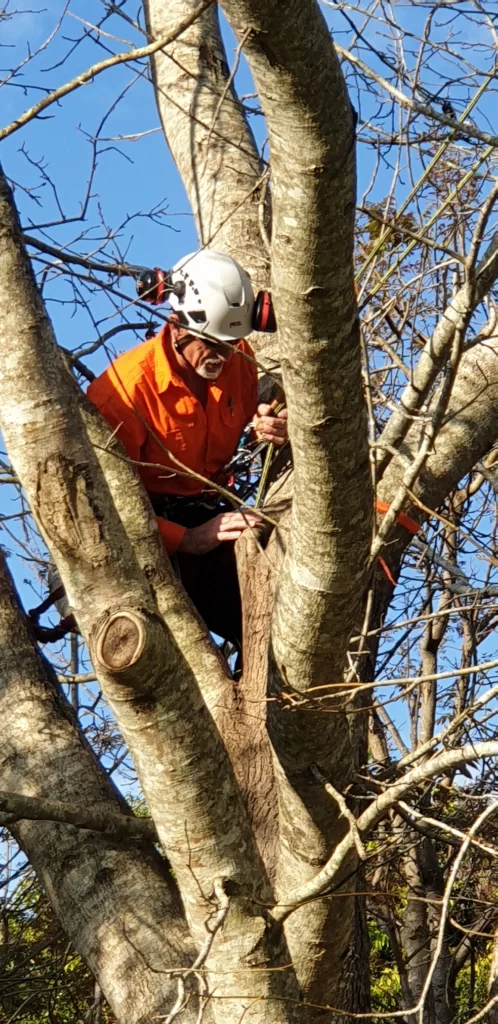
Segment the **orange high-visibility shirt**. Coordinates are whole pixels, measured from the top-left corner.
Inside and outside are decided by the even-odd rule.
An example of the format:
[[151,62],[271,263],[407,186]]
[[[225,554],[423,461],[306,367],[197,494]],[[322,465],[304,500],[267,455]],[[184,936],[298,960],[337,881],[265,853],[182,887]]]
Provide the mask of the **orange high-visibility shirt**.
[[[210,479],[232,459],[243,430],[255,413],[257,404],[257,376],[255,364],[237,354],[237,350],[252,356],[252,350],[246,341],[239,342],[230,361],[226,363],[218,379],[209,383],[207,400],[205,408],[175,373],[168,357],[171,343],[169,328],[166,324],[160,334],[118,357],[101,376],[92,382],[88,390],[88,396],[121,440],[130,458],[135,461],[158,464],[160,468],[141,466],[137,468],[148,492],[187,496],[201,493],[205,485],[194,478],[178,474],[175,466],[168,457],[168,451],[190,469]],[[171,554],[177,549],[185,533],[185,528],[160,518],[158,524],[167,549]]]

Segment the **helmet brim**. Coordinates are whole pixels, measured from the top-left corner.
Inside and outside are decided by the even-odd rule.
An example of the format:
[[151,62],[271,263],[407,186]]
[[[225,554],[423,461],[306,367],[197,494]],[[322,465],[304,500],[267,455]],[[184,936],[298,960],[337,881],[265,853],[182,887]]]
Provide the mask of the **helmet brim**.
[[179,326],[189,334],[207,342],[220,343],[234,346],[244,339],[240,337],[235,338],[227,335],[212,334],[208,331],[203,331],[190,325],[176,324],[175,322],[175,326]]

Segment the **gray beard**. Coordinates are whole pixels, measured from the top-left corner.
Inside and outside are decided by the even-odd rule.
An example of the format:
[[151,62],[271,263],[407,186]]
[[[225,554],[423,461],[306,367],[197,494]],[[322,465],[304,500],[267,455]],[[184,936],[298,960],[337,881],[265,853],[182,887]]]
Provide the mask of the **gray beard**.
[[203,378],[209,380],[214,380],[218,378],[222,371],[224,363],[213,360],[204,360],[196,369],[196,373]]

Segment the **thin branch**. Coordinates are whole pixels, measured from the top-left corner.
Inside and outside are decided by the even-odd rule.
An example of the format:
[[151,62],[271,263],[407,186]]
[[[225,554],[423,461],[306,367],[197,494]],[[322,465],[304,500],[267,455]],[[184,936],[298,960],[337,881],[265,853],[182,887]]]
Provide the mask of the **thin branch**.
[[[423,782],[436,777],[469,762],[486,757],[498,757],[498,740],[472,744],[453,750],[443,751],[427,762],[413,769],[379,795],[361,815],[357,820],[357,828],[362,836],[366,836],[409,790]],[[272,915],[276,922],[281,922],[302,904],[316,898],[329,890],[342,866],[345,858],[356,847],[352,833],[348,832],[323,868],[312,878],[282,898],[272,911]]]
[[367,860],[367,854],[357,827],[357,822],[353,813],[348,807],[345,799],[326,778],[320,770],[317,765],[313,764],[310,767],[313,775],[324,787],[327,793],[332,796],[339,808],[341,815],[348,821],[350,829],[355,845],[360,860]]
[[498,147],[498,136],[483,132],[463,121],[463,123],[438,112],[433,107],[421,103],[407,96],[400,90],[385,79],[366,64],[359,58],[338,44],[334,43],[337,52],[383,88],[403,106],[430,119],[434,120],[469,138],[473,138],[494,148]]
[[9,125],[0,130],[0,141],[14,133],[35,118],[43,111],[66,95],[94,80],[96,76],[112,67],[120,64],[145,58],[173,42],[191,26],[204,12],[214,0],[204,0],[173,32],[168,32],[152,43],[123,53],[116,54],[94,65],[72,80],[52,92],[22,114]]

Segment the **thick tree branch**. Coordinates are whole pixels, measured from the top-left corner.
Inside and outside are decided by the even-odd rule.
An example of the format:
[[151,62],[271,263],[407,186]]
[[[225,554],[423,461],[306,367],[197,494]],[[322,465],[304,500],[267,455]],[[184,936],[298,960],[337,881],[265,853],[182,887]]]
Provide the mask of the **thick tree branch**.
[[[153,970],[157,963],[178,969],[187,968],[195,957],[180,901],[170,873],[151,842],[75,828],[56,822],[24,819],[8,826],[38,875],[63,929],[100,984],[117,1020],[135,1024],[168,1011],[175,991],[169,974]],[[126,822],[126,804],[103,771],[81,733],[72,710],[55,681],[49,666],[37,649],[26,618],[22,612],[3,556],[0,560],[0,718],[3,732],[0,754],[0,790],[16,794],[16,809],[53,804],[53,793],[57,791],[57,805],[77,809],[82,818]],[[186,1015],[190,1024],[198,1017],[193,1004]],[[143,956],[137,960],[137,947]],[[121,925],[126,919],[127,931]]]
[[0,814],[8,815],[7,825],[23,820],[56,821],[82,828],[123,838],[147,839],[157,841],[156,829],[151,819],[129,817],[124,814],[114,814],[107,809],[78,807],[59,800],[42,799],[22,794],[0,791]]
[[[220,30],[217,5],[213,3],[166,52],[163,48],[157,49],[152,60],[153,78],[157,105],[166,138],[184,183],[194,215],[201,243],[230,253],[249,271],[256,289],[268,285],[268,258],[263,250],[259,222],[259,206],[266,192],[262,176],[262,164],[252,132],[235,91]],[[167,25],[182,23],[195,0],[146,0],[145,9],[148,38],[160,38]]]
[[353,282],[353,240],[355,197],[355,152],[353,114],[339,65],[330,44],[330,34],[316,2],[288,2],[283,20],[279,3],[256,0],[228,0],[223,7],[240,38],[251,28],[244,49],[254,74],[268,125],[272,159],[273,228],[272,245],[272,287],[277,316],[295,470],[292,521],[287,553],[276,598],[272,639],[276,661],[290,688],[304,689],[322,671],[322,681],[341,672],[355,604],[365,576],[365,553],[369,543],[372,501],[368,460],[366,419],[362,392],[358,322]]
[[424,404],[449,352],[457,329],[463,330],[475,309],[490,291],[498,277],[498,231],[493,237],[477,269],[474,293],[471,298],[468,285],[464,285],[459,289],[438,323],[429,341],[422,352],[409,382],[400,398],[398,408],[391,416],[378,441],[378,472],[380,476],[392,456],[392,448],[401,445],[411,425],[413,416]]
[[[469,349],[461,359],[444,421],[434,446],[421,469],[413,491],[425,506],[436,509],[441,505],[446,496],[489,450],[498,438],[498,336],[494,335]],[[400,457],[392,459],[385,472],[379,487],[379,496],[384,500],[390,500],[405,469],[407,460],[414,458],[419,446],[419,427],[413,422],[400,449]],[[426,518],[426,514],[415,508],[411,511],[419,521]]]
[[[224,974],[223,990],[233,1000],[215,1002],[214,1012],[219,1021],[233,1019],[233,1012],[242,1012],[249,994],[258,998],[257,1021],[269,1021],[268,995],[296,991],[292,973],[265,973],[266,965],[285,962],[287,955],[281,935],[267,933],[263,907],[247,897],[258,890],[266,900],[270,893],[225,749],[201,696],[194,674],[163,623],[149,585],[134,554],[90,444],[72,390],[67,388],[65,369],[22,245],[20,228],[8,184],[2,178],[0,197],[0,338],[0,418],[4,436],[41,532],[50,548],[91,655],[97,675],[135,761],[150,811],[171,863],[188,912],[189,924],[196,942],[202,946],[214,879],[220,877],[236,888],[231,904],[232,912],[211,951],[208,968]],[[280,1003],[276,1019],[282,1024],[290,1020],[284,1005]],[[249,976],[246,969],[248,955],[262,970]],[[16,347],[9,346],[10,337],[16,336]]]
[[[281,855],[277,891],[288,888],[296,878],[309,877],[347,827],[332,808],[324,790],[308,773],[313,760],[339,792],[351,773],[352,757],[348,726],[342,715],[303,714],[292,705],[292,693],[341,678],[349,636],[359,610],[366,581],[373,504],[367,445],[367,423],[362,390],[358,322],[353,276],[353,239],[355,204],[355,144],[353,111],[325,21],[315,0],[289,0],[282,18],[282,5],[276,0],[225,0],[223,7],[240,41],[245,38],[244,51],[251,67],[268,126],[272,169],[272,291],[279,328],[280,349],[294,462],[293,499],[284,562],[278,579],[272,623],[270,704],[268,710],[270,736],[278,758]],[[341,922],[332,921],[329,905],[315,906],[290,920],[287,936],[305,995],[310,1001],[325,1002],[334,988],[336,1005],[351,1005],[354,982],[345,967],[354,945],[354,898],[344,902]],[[328,959],[328,979],[307,954],[311,944]]]

